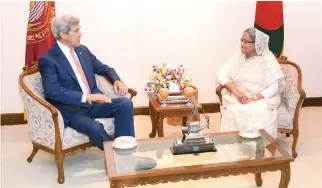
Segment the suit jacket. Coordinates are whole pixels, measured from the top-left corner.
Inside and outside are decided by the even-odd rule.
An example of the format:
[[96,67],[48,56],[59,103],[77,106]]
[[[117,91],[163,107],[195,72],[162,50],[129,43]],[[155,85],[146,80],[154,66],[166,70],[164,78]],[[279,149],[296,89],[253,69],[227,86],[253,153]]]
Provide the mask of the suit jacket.
[[[89,103],[81,103],[81,99],[83,94],[75,74],[71,66],[63,52],[61,50],[56,42],[38,61],[38,68],[42,78],[42,82],[46,99],[50,103],[56,107],[61,113],[63,117],[65,126],[71,121],[75,113],[82,107],[87,108],[91,106]],[[93,93],[103,93],[96,85],[95,74],[107,76],[113,83],[120,78],[114,69],[104,64],[93,55],[86,46],[81,45],[80,47],[74,49],[82,66],[88,82],[92,94]]]

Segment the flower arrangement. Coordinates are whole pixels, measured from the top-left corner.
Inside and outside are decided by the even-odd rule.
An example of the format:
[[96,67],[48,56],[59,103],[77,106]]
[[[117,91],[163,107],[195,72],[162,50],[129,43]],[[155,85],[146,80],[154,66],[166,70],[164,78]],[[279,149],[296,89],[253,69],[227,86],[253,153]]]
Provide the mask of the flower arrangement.
[[148,83],[146,85],[145,91],[151,91],[156,92],[161,88],[167,88],[169,89],[171,83],[177,84],[180,90],[182,90],[186,87],[188,86],[192,86],[191,81],[191,79],[187,78],[185,74],[183,65],[179,65],[177,68],[173,67],[166,64],[162,64],[160,65],[155,65],[153,66],[153,70],[150,74]]

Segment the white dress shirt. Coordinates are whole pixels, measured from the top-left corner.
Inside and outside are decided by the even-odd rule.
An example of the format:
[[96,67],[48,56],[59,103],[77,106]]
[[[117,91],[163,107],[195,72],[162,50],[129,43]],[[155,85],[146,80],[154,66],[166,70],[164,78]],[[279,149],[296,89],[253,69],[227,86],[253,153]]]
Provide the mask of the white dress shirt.
[[[89,92],[88,89],[83,81],[81,76],[76,66],[73,62],[72,57],[70,52],[70,48],[58,41],[57,42],[57,43],[60,48],[64,54],[71,66],[76,76],[78,82],[81,88],[83,93],[81,101],[82,103],[86,103],[86,97]],[[78,60],[79,61],[78,57],[75,51],[74,51]]]

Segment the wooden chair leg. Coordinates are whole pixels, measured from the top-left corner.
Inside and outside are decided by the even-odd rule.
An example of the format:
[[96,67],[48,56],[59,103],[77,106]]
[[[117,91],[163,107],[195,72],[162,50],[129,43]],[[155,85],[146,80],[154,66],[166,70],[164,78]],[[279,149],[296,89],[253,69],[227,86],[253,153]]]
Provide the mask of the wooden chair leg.
[[28,162],[31,163],[33,159],[33,158],[36,154],[38,152],[39,148],[37,148],[33,143],[33,149],[31,154],[27,159]]
[[262,182],[261,173],[256,173],[255,176],[255,180],[257,187],[262,186],[263,180]]
[[63,184],[65,180],[64,175],[63,163],[64,157],[62,151],[58,151],[57,153],[56,151],[55,158],[55,159],[58,171],[58,176],[57,180],[59,184]]
[[292,133],[293,137],[292,150],[292,155],[295,159],[297,156],[296,147],[299,135],[299,131],[297,130],[293,130]]

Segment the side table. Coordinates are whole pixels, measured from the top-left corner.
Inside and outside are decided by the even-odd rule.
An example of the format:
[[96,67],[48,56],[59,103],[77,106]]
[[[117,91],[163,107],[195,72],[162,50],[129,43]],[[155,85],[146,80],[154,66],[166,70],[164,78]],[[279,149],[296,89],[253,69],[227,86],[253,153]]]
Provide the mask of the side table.
[[[148,92],[150,93],[147,93],[149,100],[149,111],[152,124],[152,130],[150,134],[149,135],[150,138],[154,138],[157,132],[159,138],[160,137],[164,137],[163,124],[164,117],[175,116],[182,117],[182,126],[186,126],[187,122],[187,118],[188,118],[193,108],[193,106],[177,105],[170,105],[167,107],[161,107],[156,95],[154,93]],[[199,113],[202,109],[202,107],[199,103],[195,98],[196,97],[192,97],[192,102],[197,106]]]
[[[176,126],[184,124],[182,122],[182,117],[172,116],[168,117],[167,118],[167,122],[169,125]],[[200,114],[195,114],[197,115],[188,118],[187,123],[191,122],[192,121],[200,121]],[[192,86],[190,87],[194,88],[194,95],[196,100],[198,101],[198,88],[196,86]]]

